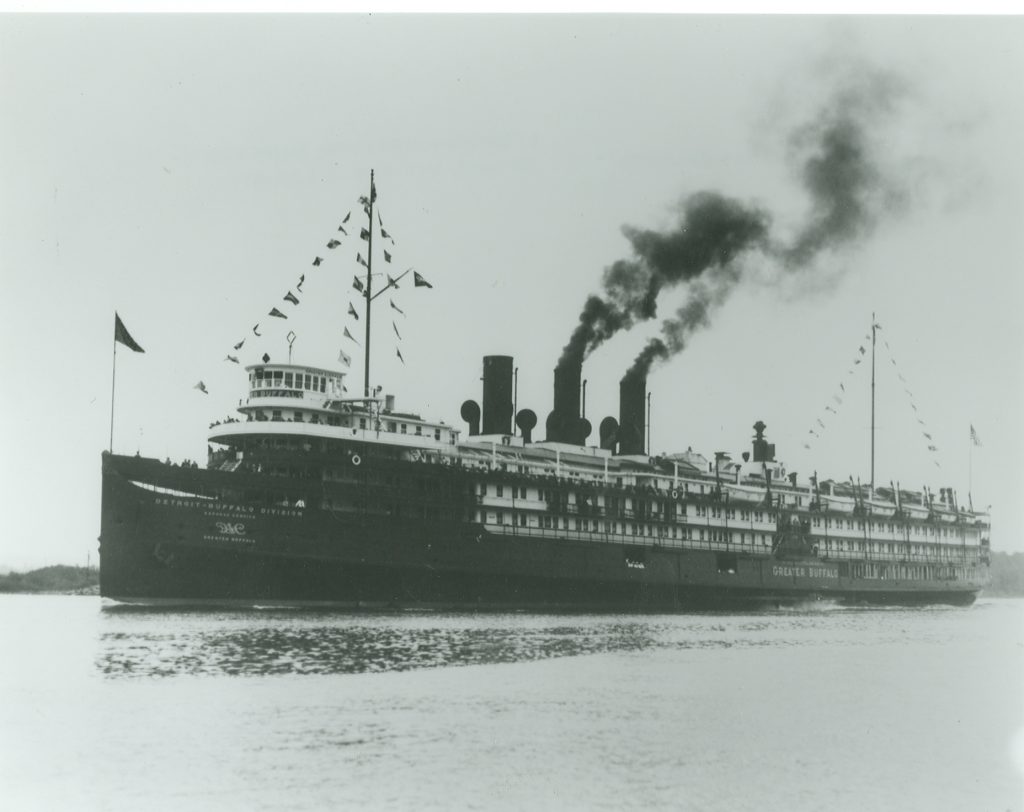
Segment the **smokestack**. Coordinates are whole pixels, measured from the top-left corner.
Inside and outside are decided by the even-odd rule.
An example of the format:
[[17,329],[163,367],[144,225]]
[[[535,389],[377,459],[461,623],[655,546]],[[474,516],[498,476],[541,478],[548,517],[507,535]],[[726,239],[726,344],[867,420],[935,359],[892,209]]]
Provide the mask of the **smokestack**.
[[620,382],[620,411],[618,437],[620,455],[637,455],[645,453],[645,423],[646,377],[638,374],[627,374]]
[[483,357],[483,386],[482,431],[484,435],[510,433],[513,408],[512,399],[513,362],[512,356],[492,355]]
[[547,420],[547,439],[551,441],[581,444],[585,438],[580,438],[580,409],[582,364],[570,362],[561,364],[554,369],[554,402],[553,409]]

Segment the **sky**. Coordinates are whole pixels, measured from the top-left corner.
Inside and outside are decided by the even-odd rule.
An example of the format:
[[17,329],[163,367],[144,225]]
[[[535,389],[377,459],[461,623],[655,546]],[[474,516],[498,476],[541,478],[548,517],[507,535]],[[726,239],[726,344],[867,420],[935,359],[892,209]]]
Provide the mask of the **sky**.
[[[375,301],[371,383],[396,396],[398,407],[458,426],[461,401],[481,396],[482,355],[511,354],[518,369],[518,403],[544,419],[551,407],[552,373],[588,296],[606,294],[605,269],[638,258],[631,233],[676,233],[691,196],[710,191],[768,218],[773,249],[747,251],[732,265],[735,281],[686,337],[682,351],[650,368],[652,451],[746,451],[758,419],[789,470],[842,480],[870,478],[870,326],[877,321],[876,483],[956,488],[961,501],[991,507],[994,549],[1024,552],[1024,445],[1018,423],[1024,412],[1024,189],[1021,18],[589,15],[112,15],[0,15],[0,271],[3,275],[3,508],[0,566],[20,568],[97,560],[101,453],[110,444],[114,310],[146,353],[117,348],[113,450],[205,462],[208,424],[230,415],[247,388],[243,366],[266,354],[287,361],[290,330],[295,362],[338,368],[339,349],[353,357],[348,388],[363,388],[362,347],[343,337],[346,326],[362,344],[364,322],[345,314],[362,303],[351,286],[371,168],[392,265],[375,249],[374,270],[417,270],[433,288],[401,284]],[[890,89],[858,111],[872,195],[864,218],[794,271],[779,259],[819,212],[804,180],[824,116],[854,89],[879,86]],[[656,315],[610,337],[586,357],[587,415],[593,424],[618,412],[618,381],[644,346],[700,290],[687,281],[661,289]],[[336,230],[351,211],[349,237]]]

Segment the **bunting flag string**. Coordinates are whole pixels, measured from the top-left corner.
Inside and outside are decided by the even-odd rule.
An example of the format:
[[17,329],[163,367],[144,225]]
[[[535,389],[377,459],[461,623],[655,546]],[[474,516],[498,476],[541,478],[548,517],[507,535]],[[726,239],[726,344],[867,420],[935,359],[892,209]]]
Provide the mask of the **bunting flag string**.
[[[826,412],[838,417],[840,408],[844,405],[844,397],[847,393],[845,382],[841,381],[838,384],[838,390],[831,395],[831,401],[836,405],[826,404],[820,417],[816,418],[815,422],[821,431],[812,426],[808,431],[808,435],[819,441],[827,427],[823,419]],[[865,344],[861,343],[858,347],[853,360],[844,377],[852,376],[863,360],[867,352]],[[810,450],[812,446],[811,441],[803,442],[803,448]],[[871,337],[869,332],[864,341],[870,341]]]
[[[938,454],[938,448],[926,422],[921,417],[915,399],[908,382],[900,369],[888,340],[883,340],[883,344],[898,378],[904,384],[904,392],[907,396],[909,405],[915,416],[917,424],[921,427],[921,431],[927,450],[933,454]],[[933,457],[933,462],[941,471],[941,465],[937,457]]]

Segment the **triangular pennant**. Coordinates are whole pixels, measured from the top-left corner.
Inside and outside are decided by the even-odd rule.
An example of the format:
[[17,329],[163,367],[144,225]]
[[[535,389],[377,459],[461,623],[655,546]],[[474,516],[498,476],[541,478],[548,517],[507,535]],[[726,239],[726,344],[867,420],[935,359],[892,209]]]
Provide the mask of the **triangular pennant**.
[[357,262],[363,266],[368,268],[368,264],[367,263],[361,256],[361,254],[357,253]]
[[258,331],[259,323],[258,323],[252,328],[252,332],[257,336],[261,336],[262,334]]
[[393,320],[392,325],[395,333],[399,340],[402,338],[398,330],[396,325]]
[[322,262],[323,261],[321,257],[318,256],[317,255],[312,263],[313,266],[319,266]]
[[351,303],[350,302],[348,305],[348,315],[355,317],[358,321],[359,315]]
[[400,349],[396,348],[396,353],[399,360],[404,364],[405,362],[403,357],[400,351]]
[[285,319],[288,317],[280,311],[275,307],[270,311],[268,315],[280,318]]
[[143,349],[131,336],[120,319],[118,314],[115,311],[114,341],[122,344],[135,352],[144,353]]
[[224,360],[232,362],[236,364],[240,363],[239,362],[239,359],[235,356],[228,354]]
[[342,226],[338,226],[338,231],[341,232],[347,236],[348,234],[347,230]]
[[245,341],[245,339],[234,345],[233,349],[238,350],[244,345]]
[[386,263],[391,263],[392,257],[392,256],[387,250],[383,251],[384,258]]
[[343,220],[342,223],[343,224],[348,222],[351,216],[351,211],[346,214],[346,215]]
[[414,286],[419,287],[424,287],[433,288],[432,284],[430,283],[421,275],[418,272],[414,271]]
[[362,293],[365,289],[362,281],[357,275],[353,280],[353,287],[358,291]]
[[358,345],[359,343],[357,339],[352,335],[346,327],[344,330],[344,337],[350,339]]
[[381,229],[381,236],[383,239],[387,239],[391,240],[392,244],[394,244],[394,240],[388,232],[382,228]]
[[387,287],[393,287],[398,289],[399,285],[398,285],[397,281],[388,275],[386,275],[387,281]]
[[297,305],[299,302],[298,298],[290,291],[282,298],[285,300]]
[[209,394],[207,389],[206,386],[201,379],[193,388],[198,390],[205,394]]
[[304,274],[301,274],[300,277],[299,281],[296,287],[298,289],[297,290],[301,291],[303,283],[305,278]]
[[404,311],[403,311],[391,300],[389,300],[390,305],[392,309],[403,315],[405,315]]
[[360,239],[368,241],[370,237],[369,231],[365,228],[361,228],[360,233]]
[[344,352],[343,350],[339,350],[339,362],[348,368],[351,364],[351,357]]
[[334,249],[342,243],[336,239],[332,239],[325,245],[329,249]]

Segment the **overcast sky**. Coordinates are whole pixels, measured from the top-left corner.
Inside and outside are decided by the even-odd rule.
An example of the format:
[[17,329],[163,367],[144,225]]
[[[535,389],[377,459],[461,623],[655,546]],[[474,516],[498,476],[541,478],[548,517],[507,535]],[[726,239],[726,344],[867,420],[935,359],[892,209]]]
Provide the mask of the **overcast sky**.
[[[405,408],[458,425],[461,400],[480,397],[481,356],[509,353],[519,369],[519,404],[545,417],[551,406],[551,373],[588,294],[600,292],[603,269],[635,254],[622,226],[659,231],[677,228],[681,200],[710,189],[770,215],[774,237],[791,240],[813,211],[800,177],[801,141],[839,90],[866,77],[884,76],[898,92],[864,130],[882,199],[871,227],[821,252],[800,273],[783,273],[761,254],[744,259],[742,277],[680,353],[651,371],[653,451],[745,451],[758,418],[791,470],[839,479],[869,478],[869,366],[855,363],[875,311],[879,332],[876,481],[953,488],[992,508],[995,549],[1024,550],[1021,417],[1024,413],[1024,195],[1021,19],[975,18],[292,16],[107,16],[0,16],[0,255],[3,278],[3,530],[0,565],[19,567],[97,560],[101,454],[109,439],[114,310],[146,352],[118,351],[114,448],[118,452],[205,461],[207,425],[230,414],[246,391],[243,368],[223,359],[242,338],[241,363],[287,359],[286,332],[296,332],[295,361],[335,367],[340,348],[354,357],[349,389],[362,389],[362,349],[342,337],[346,325],[362,342],[362,324],[347,316],[362,217],[356,202],[376,170],[379,206],[398,273],[413,265],[434,288],[401,287],[376,301],[373,378]],[[588,418],[617,415],[618,381],[638,352],[690,293],[682,285],[665,290],[654,318],[607,341],[585,361]],[[336,251],[324,247],[348,211],[356,228]],[[300,305],[282,301],[305,273]],[[273,306],[289,315],[287,322],[266,316]],[[971,452],[971,424],[984,444]]]

